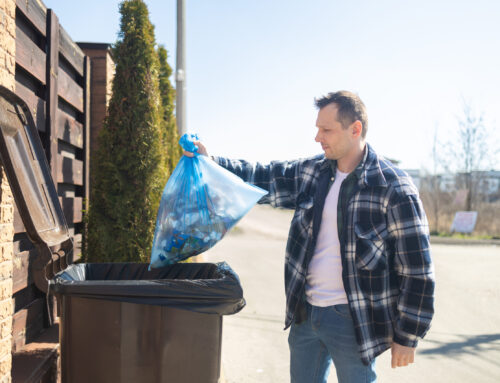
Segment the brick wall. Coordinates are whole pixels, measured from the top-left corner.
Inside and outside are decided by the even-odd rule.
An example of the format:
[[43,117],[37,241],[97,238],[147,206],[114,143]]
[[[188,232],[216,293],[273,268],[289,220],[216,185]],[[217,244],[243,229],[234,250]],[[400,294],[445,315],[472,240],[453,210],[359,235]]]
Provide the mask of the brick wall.
[[0,0],[0,84],[1,84],[14,90],[15,78],[15,0]]
[[[11,336],[13,308],[12,303],[12,267],[13,249],[12,242],[14,230],[13,225],[13,200],[10,188],[3,167],[0,163],[0,383],[11,382],[11,367],[12,363],[11,350]],[[0,0],[0,84],[15,91],[15,0]]]
[[12,302],[12,272],[13,268],[12,261],[13,250],[12,241],[14,231],[13,226],[13,201],[10,188],[5,175],[3,167],[0,170],[0,182],[1,186],[0,191],[0,383],[10,382],[12,357],[11,359],[11,340],[12,318],[13,311]]

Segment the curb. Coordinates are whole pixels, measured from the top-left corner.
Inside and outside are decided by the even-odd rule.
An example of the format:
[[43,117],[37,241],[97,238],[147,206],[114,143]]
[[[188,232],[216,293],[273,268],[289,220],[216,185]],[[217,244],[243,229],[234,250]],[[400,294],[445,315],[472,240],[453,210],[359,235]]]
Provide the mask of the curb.
[[479,246],[477,245],[484,246],[500,246],[500,239],[465,239],[457,238],[443,237],[431,236],[430,240],[431,244],[456,245]]
[[455,245],[478,246],[500,246],[500,239],[475,239],[459,238],[439,237],[431,236],[431,244],[444,245]]
[[[430,240],[431,244],[455,245],[480,246],[500,246],[500,239],[473,239],[431,236]],[[241,231],[249,233],[249,232],[261,235],[266,237],[269,239],[286,240],[288,236],[287,232],[284,231],[266,227],[261,227],[253,222],[249,222],[238,226]]]

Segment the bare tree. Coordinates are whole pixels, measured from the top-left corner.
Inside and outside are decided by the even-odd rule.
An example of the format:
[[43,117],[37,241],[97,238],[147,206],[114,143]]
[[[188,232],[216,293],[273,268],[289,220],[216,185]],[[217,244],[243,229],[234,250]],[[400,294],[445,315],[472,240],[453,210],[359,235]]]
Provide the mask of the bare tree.
[[432,156],[433,167],[431,179],[431,189],[435,197],[431,199],[432,203],[432,208],[434,217],[434,221],[435,231],[438,232],[439,230],[439,210],[440,202],[438,197],[441,191],[440,186],[440,182],[438,175],[439,164],[438,141],[438,124],[435,125],[433,140],[432,151],[431,150]]
[[456,142],[452,142],[449,146],[451,152],[451,156],[458,169],[457,178],[458,187],[465,189],[467,193],[465,204],[465,210],[470,211],[476,201],[476,197],[478,193],[478,187],[482,173],[480,171],[485,169],[489,163],[490,149],[488,142],[488,131],[484,121],[484,117],[483,113],[477,114],[473,111],[471,105],[464,100],[463,103],[463,115],[458,118],[458,132]]
[[434,127],[432,145],[430,153],[431,168],[426,170],[421,182],[421,190],[422,200],[425,206],[425,209],[430,219],[430,224],[431,232],[437,234],[440,232],[441,219],[444,212],[450,203],[451,201],[451,195],[449,190],[443,190],[442,179],[440,173],[443,169],[444,155],[440,152],[443,145],[438,136],[439,130],[439,126],[437,122]]

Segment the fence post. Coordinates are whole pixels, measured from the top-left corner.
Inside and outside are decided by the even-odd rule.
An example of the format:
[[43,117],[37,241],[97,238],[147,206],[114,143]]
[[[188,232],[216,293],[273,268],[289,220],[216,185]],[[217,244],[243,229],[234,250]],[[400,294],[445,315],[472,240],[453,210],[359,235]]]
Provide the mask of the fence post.
[[56,116],[58,105],[58,80],[59,58],[59,25],[57,16],[51,9],[47,9],[47,28],[46,32],[47,44],[46,77],[46,131],[45,133],[46,145],[45,145],[47,157],[51,170],[52,177],[57,190],[58,171],[57,166],[58,144]]
[[90,123],[90,113],[91,97],[90,93],[91,89],[91,64],[90,57],[86,55],[84,61],[84,82],[83,86],[84,108],[84,126],[83,130],[84,140],[83,148],[84,152],[84,180],[83,178],[84,186],[84,211],[83,220],[84,224],[82,236],[82,250],[85,255],[87,239],[87,222],[86,218],[90,200],[90,176],[89,178],[90,170],[90,131],[91,127]]

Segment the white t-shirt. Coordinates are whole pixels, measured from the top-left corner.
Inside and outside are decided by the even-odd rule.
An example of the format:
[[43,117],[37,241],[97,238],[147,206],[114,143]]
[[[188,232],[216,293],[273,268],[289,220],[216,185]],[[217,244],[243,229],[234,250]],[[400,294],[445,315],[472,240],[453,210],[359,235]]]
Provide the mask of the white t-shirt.
[[315,249],[314,254],[310,262],[306,279],[306,285],[305,289],[307,301],[312,305],[322,307],[348,303],[342,279],[342,267],[340,249],[340,243],[338,235],[337,216],[337,210],[340,187],[343,182],[349,173],[342,173],[337,169],[334,182],[330,189],[326,198],[322,214],[322,219]]

